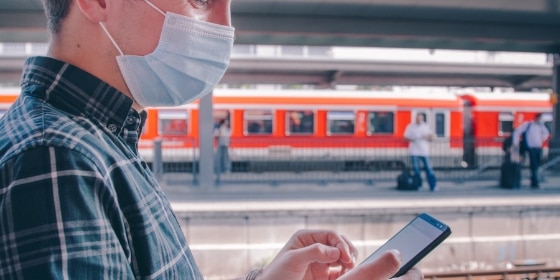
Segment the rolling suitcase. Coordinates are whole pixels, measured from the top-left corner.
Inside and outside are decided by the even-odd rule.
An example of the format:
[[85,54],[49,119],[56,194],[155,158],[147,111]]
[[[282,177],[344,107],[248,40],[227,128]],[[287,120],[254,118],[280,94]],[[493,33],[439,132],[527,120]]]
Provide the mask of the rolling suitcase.
[[509,152],[506,153],[505,161],[501,164],[500,173],[500,187],[507,189],[519,189],[521,185],[521,167],[519,151],[516,147],[512,147]]
[[500,182],[500,187],[507,189],[519,189],[521,184],[521,165],[517,162],[507,161],[502,163],[501,167]]

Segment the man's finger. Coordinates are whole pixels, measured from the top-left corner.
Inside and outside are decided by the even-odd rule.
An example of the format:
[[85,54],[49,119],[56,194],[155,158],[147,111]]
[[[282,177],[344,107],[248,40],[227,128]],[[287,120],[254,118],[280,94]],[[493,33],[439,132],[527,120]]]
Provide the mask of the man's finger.
[[295,263],[299,263],[306,266],[312,263],[335,263],[339,261],[341,254],[339,248],[316,243],[312,245],[292,251],[293,260]]

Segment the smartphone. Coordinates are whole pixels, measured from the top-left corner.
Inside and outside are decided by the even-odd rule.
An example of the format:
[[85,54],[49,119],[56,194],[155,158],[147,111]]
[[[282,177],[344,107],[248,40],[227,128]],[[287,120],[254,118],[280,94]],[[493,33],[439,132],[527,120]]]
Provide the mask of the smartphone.
[[451,229],[447,225],[426,213],[422,213],[416,217],[377,250],[363,261],[362,264],[375,260],[383,253],[389,250],[394,249],[398,250],[401,254],[402,260],[401,268],[392,278],[400,276],[404,274],[437,246],[445,240],[451,233]]

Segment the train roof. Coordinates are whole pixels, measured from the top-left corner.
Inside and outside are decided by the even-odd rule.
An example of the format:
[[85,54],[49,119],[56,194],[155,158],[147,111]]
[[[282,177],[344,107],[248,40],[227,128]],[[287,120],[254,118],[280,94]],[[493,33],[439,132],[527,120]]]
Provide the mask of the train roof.
[[303,98],[309,97],[316,98],[370,98],[374,99],[381,98],[409,99],[410,98],[422,98],[440,100],[456,100],[457,98],[456,94],[448,91],[376,91],[354,90],[323,90],[319,89],[305,90],[270,90],[248,89],[214,89],[214,96],[220,97],[225,96],[250,97],[280,97]]
[[463,105],[460,97],[453,93],[447,92],[393,92],[359,91],[323,90],[231,90],[215,89],[214,94],[215,102],[222,104],[238,104],[255,105],[260,104],[274,106],[272,105],[297,106],[307,105],[328,106],[382,106],[415,107],[455,107]]
[[[359,91],[337,90],[305,90],[243,89],[215,89],[213,93],[216,107],[241,107],[248,108],[252,107],[265,109],[270,108],[303,108],[311,106],[358,108],[381,106],[406,107],[424,107],[428,108],[449,107],[461,107],[465,99],[473,106],[480,107],[495,107],[542,108],[551,109],[550,93],[519,92],[499,93],[461,93],[442,91],[404,91],[400,92],[386,91]],[[17,87],[0,87],[0,102],[13,102],[21,89]],[[196,108],[198,101],[180,107]]]
[[482,93],[467,93],[463,95],[472,96],[480,100],[549,100],[550,94],[543,92],[515,92],[493,93],[486,92]]
[[552,104],[550,101],[550,93],[512,92],[510,93],[470,93],[462,95],[464,99],[468,100],[473,106],[483,107],[487,107],[491,106],[496,107],[530,107],[551,108]]

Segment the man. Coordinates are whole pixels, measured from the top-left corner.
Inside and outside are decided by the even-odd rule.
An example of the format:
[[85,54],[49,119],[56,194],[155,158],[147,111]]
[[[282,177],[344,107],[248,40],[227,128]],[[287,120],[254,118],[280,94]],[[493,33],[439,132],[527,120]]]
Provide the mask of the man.
[[[234,37],[230,22],[230,0],[44,0],[51,38],[47,57],[35,57],[27,60],[23,70],[21,95],[0,121],[0,279],[202,279],[179,225],[166,198],[150,170],[138,155],[137,144],[146,116],[144,108],[150,106],[171,106],[184,104],[209,92],[221,78],[228,64]],[[376,262],[353,269],[357,250],[347,239],[331,231],[300,231],[295,234],[272,262],[261,270],[250,273],[246,279],[387,279],[396,272],[400,263],[398,252],[388,252]],[[403,277],[413,280],[422,278],[421,271],[415,268]]]
[[526,121],[513,131],[513,141],[514,147],[520,151],[524,157],[526,153],[530,161],[531,178],[531,188],[537,189],[541,186],[539,184],[538,171],[542,155],[542,150],[543,146],[550,134],[542,119],[542,113],[537,113],[533,121]]
[[[425,116],[422,114],[417,114],[416,117],[415,122],[409,124],[405,130],[404,136],[406,140],[410,142],[409,147],[409,153],[411,160],[414,173],[420,178],[421,178],[420,161],[422,161],[425,171],[427,180],[429,185],[430,191],[437,191],[436,178],[429,159],[429,143],[433,138],[433,134],[430,128],[425,121]],[[422,184],[422,180],[420,179],[420,187]]]

